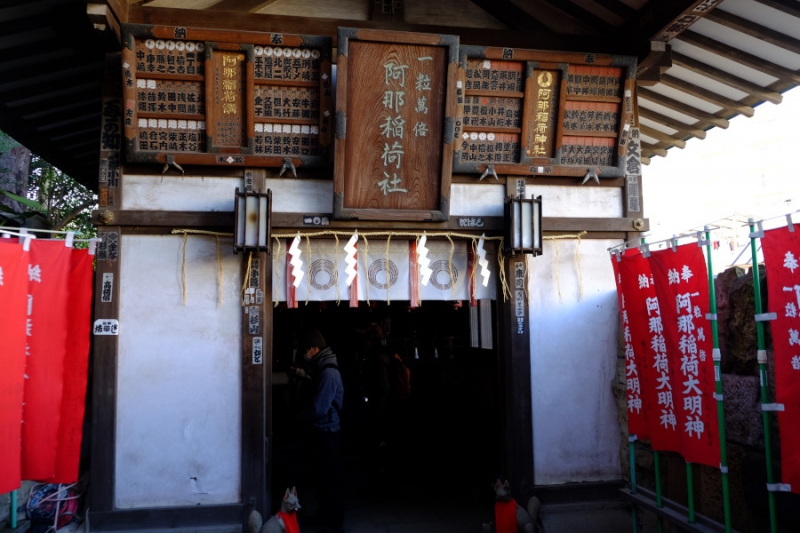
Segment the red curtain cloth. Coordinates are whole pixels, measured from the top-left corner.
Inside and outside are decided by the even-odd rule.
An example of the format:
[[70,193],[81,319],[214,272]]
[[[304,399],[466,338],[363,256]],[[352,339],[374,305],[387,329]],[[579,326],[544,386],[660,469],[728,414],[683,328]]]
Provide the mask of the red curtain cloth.
[[705,259],[701,248],[694,244],[687,244],[676,248],[657,251],[650,255],[649,260],[658,299],[665,347],[672,378],[672,396],[675,407],[675,424],[682,437],[681,453],[687,462],[703,464],[715,467],[720,467],[720,455],[717,410],[716,401],[713,396],[715,391],[715,371],[712,356],[713,342],[710,324],[706,316],[709,311],[709,289]]
[[66,310],[69,319],[67,333],[60,422],[58,431],[55,476],[45,481],[51,483],[73,483],[78,481],[80,461],[80,455],[88,375],[88,365],[90,344],[93,273],[92,263],[94,258],[85,250],[72,250],[69,280],[68,304]]
[[791,485],[792,492],[800,493],[800,422],[800,234],[796,225],[793,233],[786,227],[766,231],[762,243],[768,283],[768,295],[770,310],[776,313],[777,318],[770,322],[774,354],[776,404],[784,404],[784,411],[777,412],[781,444],[781,482]]
[[28,252],[24,252],[21,244],[3,239],[0,243],[0,303],[0,476],[0,494],[15,490],[21,486],[21,435],[23,392],[24,386],[28,279]]
[[63,386],[63,373],[67,334],[67,320],[68,282],[70,271],[72,249],[65,246],[65,241],[48,241],[35,239],[31,242],[28,270],[28,302],[27,315],[28,355],[26,359],[22,435],[22,478],[36,480],[53,478],[56,471],[56,458]]
[[628,427],[628,433],[642,439],[651,439],[654,449],[664,450],[664,443],[674,439],[675,431],[670,427],[655,427],[651,429],[654,406],[658,405],[657,397],[652,383],[656,377],[654,365],[648,363],[650,340],[646,302],[648,297],[655,297],[654,290],[649,282],[650,277],[649,266],[636,249],[629,249],[623,254],[611,256],[616,285],[625,353]]

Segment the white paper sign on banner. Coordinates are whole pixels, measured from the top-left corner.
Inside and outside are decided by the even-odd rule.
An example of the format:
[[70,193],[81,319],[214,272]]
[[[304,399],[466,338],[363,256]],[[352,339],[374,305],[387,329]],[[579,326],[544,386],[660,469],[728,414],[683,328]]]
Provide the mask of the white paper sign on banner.
[[345,247],[347,240],[339,239],[338,250],[335,240],[327,239],[311,240],[311,252],[308,256],[304,242],[303,249],[306,256],[305,272],[306,276],[296,290],[296,298],[299,303],[306,301],[349,301],[349,288],[346,283],[347,276],[344,270],[347,268]]
[[370,239],[368,253],[365,246],[359,246],[358,257],[359,280],[358,289],[359,300],[380,301],[401,301],[410,299],[409,268],[409,249],[407,240],[392,240],[389,245],[388,262],[387,266],[386,240]]

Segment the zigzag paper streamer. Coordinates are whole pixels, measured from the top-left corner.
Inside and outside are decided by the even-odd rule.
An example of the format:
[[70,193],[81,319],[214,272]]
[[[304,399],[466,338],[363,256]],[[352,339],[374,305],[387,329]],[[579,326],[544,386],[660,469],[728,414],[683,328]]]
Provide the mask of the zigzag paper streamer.
[[355,257],[357,250],[355,246],[358,240],[358,236],[356,231],[351,237],[344,249],[347,253],[345,261],[348,265],[345,270],[347,274],[346,285],[350,287],[357,274],[357,261]]
[[427,258],[428,250],[425,246],[427,239],[426,235],[423,235],[420,239],[417,248],[418,263],[420,264],[420,273],[422,276],[422,284],[426,287],[433,272],[429,267],[431,261]]
[[478,242],[477,247],[477,254],[479,258],[478,262],[481,268],[480,273],[483,278],[482,286],[487,287],[490,275],[488,267],[489,262],[486,258],[486,252],[484,248],[484,235],[482,235]]
[[288,252],[291,256],[290,264],[293,266],[292,273],[294,277],[293,285],[298,288],[305,274],[303,270],[302,271],[303,262],[300,258],[302,251],[298,248],[301,241],[299,234],[293,240]]

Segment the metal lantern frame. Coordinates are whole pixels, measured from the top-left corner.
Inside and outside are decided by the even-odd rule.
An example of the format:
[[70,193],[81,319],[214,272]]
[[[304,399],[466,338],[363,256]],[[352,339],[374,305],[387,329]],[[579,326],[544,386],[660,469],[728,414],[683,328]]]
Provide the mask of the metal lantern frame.
[[542,196],[528,198],[520,198],[508,197],[505,202],[505,220],[504,249],[506,254],[511,255],[523,254],[542,255]]
[[271,225],[272,192],[268,189],[265,193],[250,191],[242,191],[237,187],[235,192],[234,211],[234,253],[243,252],[260,252],[271,253]]

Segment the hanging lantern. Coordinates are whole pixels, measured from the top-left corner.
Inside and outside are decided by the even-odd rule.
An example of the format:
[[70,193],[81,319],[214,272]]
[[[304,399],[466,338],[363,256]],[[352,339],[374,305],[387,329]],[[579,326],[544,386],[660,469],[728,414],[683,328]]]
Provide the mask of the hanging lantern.
[[239,251],[262,252],[271,253],[271,189],[265,193],[248,191],[241,192],[237,186],[235,196],[234,254]]
[[507,198],[505,204],[505,229],[504,242],[505,252],[510,255],[525,253],[537,256],[542,254],[542,196],[530,198]]

